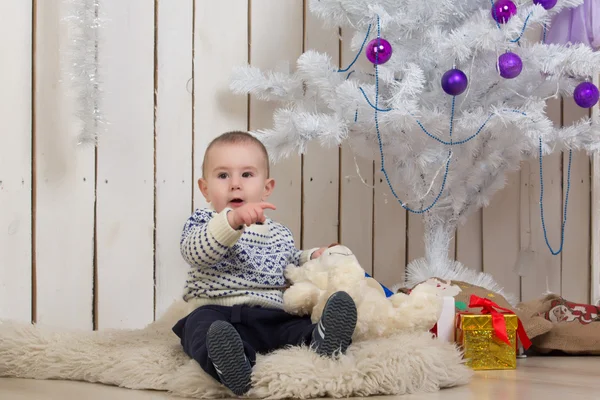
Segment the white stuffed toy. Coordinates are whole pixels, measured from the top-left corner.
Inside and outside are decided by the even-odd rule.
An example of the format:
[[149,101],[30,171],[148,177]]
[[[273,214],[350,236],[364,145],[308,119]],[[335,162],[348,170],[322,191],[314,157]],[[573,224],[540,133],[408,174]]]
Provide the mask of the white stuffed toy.
[[380,283],[371,278],[367,278],[357,259],[346,246],[337,245],[327,249],[319,258],[309,261],[299,268],[292,264],[286,268],[285,275],[292,285],[284,292],[284,309],[289,313],[299,315],[310,315],[314,324],[321,316],[326,301],[334,292],[345,291],[353,298],[357,307],[358,317],[353,342],[382,337],[387,337],[400,332],[415,331],[429,331],[439,319],[442,306],[442,299],[436,292],[436,288],[430,285],[420,285],[414,288],[409,295],[402,293],[397,293],[387,298]]

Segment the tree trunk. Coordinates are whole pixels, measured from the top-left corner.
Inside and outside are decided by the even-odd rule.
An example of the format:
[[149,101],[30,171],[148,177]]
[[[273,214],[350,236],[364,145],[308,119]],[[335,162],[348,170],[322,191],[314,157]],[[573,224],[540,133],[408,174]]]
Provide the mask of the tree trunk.
[[456,223],[442,221],[437,219],[431,218],[431,216],[426,215],[424,216],[425,228],[425,257],[429,265],[444,268],[450,267],[451,261],[448,256],[449,252],[449,246],[455,231],[456,231]]

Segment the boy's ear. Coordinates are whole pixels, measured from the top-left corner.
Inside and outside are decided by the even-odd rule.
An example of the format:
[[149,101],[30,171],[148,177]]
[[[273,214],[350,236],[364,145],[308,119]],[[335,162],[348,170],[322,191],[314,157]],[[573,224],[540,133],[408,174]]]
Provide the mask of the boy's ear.
[[206,201],[210,203],[207,181],[203,178],[199,178],[198,181],[198,186],[204,197]]
[[272,193],[275,186],[275,182],[274,179],[270,178],[266,180],[265,185],[265,190],[262,201],[263,200],[264,202],[271,194]]

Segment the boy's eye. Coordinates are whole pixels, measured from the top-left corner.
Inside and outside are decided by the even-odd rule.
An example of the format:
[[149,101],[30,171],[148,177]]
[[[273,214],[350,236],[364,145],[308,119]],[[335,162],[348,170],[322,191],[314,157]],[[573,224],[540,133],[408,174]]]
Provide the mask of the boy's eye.
[[251,177],[253,176],[251,172],[244,172],[242,175],[242,177],[246,178]]
[[219,173],[218,176],[219,179],[223,179],[227,178],[227,173]]

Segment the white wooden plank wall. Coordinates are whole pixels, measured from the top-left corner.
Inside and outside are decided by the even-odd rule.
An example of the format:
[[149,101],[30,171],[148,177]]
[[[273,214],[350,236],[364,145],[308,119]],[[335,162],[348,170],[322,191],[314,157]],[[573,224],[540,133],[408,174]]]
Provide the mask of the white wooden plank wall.
[[[598,245],[600,242],[600,157],[597,153],[592,156],[591,175],[591,205],[590,203],[591,214],[590,218],[591,222],[591,233],[590,237],[591,241],[590,252],[591,255],[590,294],[592,302],[600,306],[600,246]],[[600,106],[594,107],[592,111],[592,115],[596,121],[600,121]],[[594,78],[596,86],[600,85],[600,74]]]
[[[321,147],[318,143],[310,143],[306,154],[302,156],[302,183],[302,241],[298,244],[304,248],[311,248],[325,246],[339,242],[339,217],[340,151],[338,147],[330,148]],[[308,5],[304,2],[305,21],[304,26],[304,51],[313,50],[329,54],[334,62],[340,60],[339,39],[339,28],[324,28],[320,20],[308,11]]]
[[[374,160],[355,155],[348,142],[341,145],[340,174],[340,243],[352,249],[358,260],[367,273],[373,274],[373,248],[372,244],[373,228]],[[346,69],[355,58],[356,52],[351,49],[351,41],[356,31],[350,29],[343,29],[341,40],[342,49],[341,68]],[[354,69],[365,71],[372,71],[372,64],[364,57],[360,57],[348,73]],[[357,118],[372,118],[372,116],[358,115]],[[365,33],[361,33],[361,40]]]
[[[344,69],[356,56],[350,45],[353,31],[325,27],[309,12],[306,0],[182,0],[175,8],[166,0],[101,1],[102,12],[107,18],[97,53],[105,90],[105,102],[100,106],[110,124],[95,147],[76,144],[77,125],[70,116],[76,101],[65,83],[63,54],[68,40],[61,18],[66,9],[43,2],[6,1],[0,5],[0,46],[4,61],[0,65],[0,121],[3,133],[0,137],[0,317],[82,329],[138,328],[158,317],[180,296],[188,268],[178,251],[182,226],[195,208],[208,206],[197,186],[206,145],[224,131],[270,128],[275,104],[229,93],[231,68],[249,63],[262,68],[294,71],[299,54],[311,48],[326,52]],[[490,273],[509,291],[528,301],[549,289],[579,303],[600,300],[600,252],[597,245],[600,229],[600,167],[585,154],[574,153],[564,253],[553,257],[546,247],[539,214],[539,161],[524,161],[521,171],[507,175],[507,186],[492,199],[490,206],[471,215],[466,224],[458,229],[449,254],[473,269]],[[299,248],[319,247],[338,242],[353,248],[365,270],[388,286],[404,281],[405,263],[424,255],[422,217],[404,211],[393,197],[380,171],[379,161],[354,156],[347,145],[326,149],[312,143],[307,152],[271,166],[277,185],[271,200],[278,208],[269,214],[291,228]],[[568,159],[568,153],[544,157],[544,208],[549,241],[555,249],[559,248]],[[571,99],[549,100],[549,112],[556,124],[569,125],[589,112],[574,105]],[[536,261],[519,276],[514,270],[520,254],[531,246]],[[357,68],[371,67],[364,56],[360,57]],[[406,198],[412,197],[400,188],[394,188]]]
[[[569,197],[568,201],[567,220],[565,227],[565,238],[577,237],[578,240],[565,240],[561,257],[561,284],[560,293],[567,298],[575,302],[586,303],[591,300],[590,295],[590,234],[579,234],[590,231],[590,213],[578,210],[590,210],[591,199],[590,194],[590,157],[584,152],[572,152],[572,158]],[[582,118],[590,116],[590,110],[579,108],[572,98],[563,98],[563,125],[570,125]],[[562,198],[561,205],[564,206],[567,184],[569,153],[568,151],[562,154]],[[556,251],[559,247],[559,241],[551,243]],[[562,223],[562,209],[559,215],[559,224]]]
[[193,0],[180,0],[177,7],[165,1],[158,1],[156,12],[156,63],[155,67],[156,101],[155,149],[156,153],[156,216],[155,258],[156,296],[155,313],[160,316],[178,297],[186,277],[188,267],[180,254],[179,246],[180,236],[184,221],[190,216],[192,208],[192,194],[195,190],[195,183],[192,178],[193,170],[192,156],[193,152],[192,128],[193,116],[192,106],[193,98],[193,42],[194,4]]
[[[271,69],[294,70],[297,58],[301,55],[303,46],[303,2],[299,0],[251,0],[249,4],[250,26],[250,35],[249,39],[250,47],[249,60],[251,64],[263,69]],[[277,163],[271,167],[271,176],[276,182],[274,192],[268,200],[278,208],[267,214],[289,228],[298,244],[301,239],[302,175],[301,156],[295,155]],[[251,96],[249,100],[249,129],[256,130],[270,127],[274,111],[278,104],[273,102],[265,102],[258,100]]]
[[378,160],[374,179],[373,208],[373,236],[372,240],[373,252],[373,274],[380,283],[389,287],[404,281],[406,254],[406,226],[407,212],[402,208],[394,197],[381,170],[381,164]]
[[0,317],[28,321],[32,319],[32,274],[31,231],[32,145],[32,14],[32,3],[24,3],[20,0],[8,0],[0,3],[0,52],[3,56],[0,65],[0,86],[2,90],[0,99]]
[[248,64],[249,49],[248,36],[249,1],[232,0],[208,1],[195,0],[194,25],[194,110],[193,119],[194,123],[193,144],[193,204],[196,209],[208,206],[197,186],[197,180],[202,176],[202,160],[205,149],[213,138],[224,132],[232,130],[245,130],[248,126],[248,102],[246,97],[232,95],[228,89],[232,67]]
[[105,96],[103,106],[110,125],[109,131],[99,137],[97,167],[97,213],[96,218],[97,240],[97,325],[100,329],[122,327],[133,328],[142,326],[154,318],[154,89],[154,30],[155,24],[154,3],[146,0],[131,0],[126,3],[115,1],[102,2],[104,14],[111,20],[100,43],[98,56],[104,83]]
[[482,271],[492,274],[499,284],[505,288],[507,292],[512,293],[518,296],[520,292],[520,279],[518,274],[512,270],[518,258],[519,245],[519,173],[512,173],[507,176],[507,183],[504,189],[498,192],[491,201],[488,207],[483,209],[482,222],[482,237],[473,243],[475,249],[482,242],[483,266]]
[[68,60],[62,58],[60,48],[65,49],[68,31],[61,20],[68,10],[53,3],[39,1],[35,3],[34,90],[34,184],[33,188],[34,198],[32,212],[34,220],[34,249],[35,273],[34,290],[36,321],[42,324],[50,323],[72,328],[91,329],[93,325],[94,307],[94,228],[95,150],[93,146],[78,146],[76,125],[70,116],[77,99],[69,94],[69,77],[60,66],[68,66]]
[[[529,202],[528,210],[531,214],[531,232],[533,247],[535,254],[535,264],[526,272],[521,281],[521,295],[524,300],[531,300],[538,297],[540,293],[547,291],[560,293],[561,277],[561,257],[552,255],[547,247],[542,227],[539,204],[540,192],[539,159],[528,161],[528,168],[521,169],[521,180],[528,182],[527,191],[521,186],[521,196],[527,195]],[[543,199],[545,223],[549,242],[555,250],[559,248],[562,211],[562,170],[561,166],[562,154],[555,153],[543,157],[544,198]],[[561,99],[550,99],[548,103],[547,113],[557,126],[561,126]],[[526,209],[527,202],[523,202],[521,206]]]

